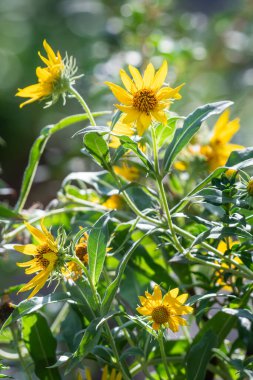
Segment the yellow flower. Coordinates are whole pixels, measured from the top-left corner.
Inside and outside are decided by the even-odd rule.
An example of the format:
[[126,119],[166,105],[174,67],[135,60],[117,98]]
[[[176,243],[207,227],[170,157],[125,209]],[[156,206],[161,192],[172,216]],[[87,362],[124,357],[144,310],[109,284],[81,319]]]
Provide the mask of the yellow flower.
[[39,243],[39,245],[32,244],[22,245],[15,245],[14,249],[26,255],[35,256],[32,260],[25,262],[21,263],[17,263],[18,266],[26,268],[24,273],[28,274],[38,273],[28,283],[19,290],[19,292],[24,292],[33,289],[31,293],[28,297],[28,299],[34,296],[45,284],[48,278],[53,271],[57,262],[58,258],[58,250],[57,243],[51,233],[47,229],[44,225],[43,220],[41,220],[41,227],[42,231],[34,227],[30,223],[25,222],[26,226],[29,231]]
[[[111,372],[111,374],[108,370],[108,366],[106,365],[103,369],[101,380],[121,380],[122,378],[122,377],[121,373],[117,373],[115,369],[113,368]],[[91,372],[90,372],[89,368],[86,368],[85,370],[86,380],[92,380]],[[82,376],[78,377],[78,380],[82,380]]]
[[27,104],[35,102],[38,100],[46,98],[52,95],[53,97],[53,102],[57,100],[60,94],[61,93],[66,91],[66,89],[60,89],[60,80],[64,72],[65,66],[63,60],[59,51],[55,54],[53,50],[46,40],[44,40],[43,43],[44,48],[47,54],[47,58],[43,57],[39,52],[39,56],[44,63],[45,63],[46,67],[37,67],[36,74],[38,79],[38,83],[28,86],[24,88],[19,88],[15,96],[19,96],[22,98],[31,98],[20,105],[20,108]]
[[173,99],[180,99],[181,97],[179,91],[183,85],[179,86],[175,89],[168,87],[160,88],[163,86],[168,70],[167,63],[165,60],[159,70],[155,72],[154,66],[150,63],[147,67],[142,78],[139,70],[130,65],[129,70],[133,78],[132,80],[124,70],[120,70],[120,76],[126,90],[123,88],[111,82],[105,82],[110,88],[114,95],[119,101],[121,104],[116,106],[119,110],[123,111],[125,115],[122,121],[126,124],[136,123],[138,134],[141,136],[149,126],[152,120],[156,120],[166,125],[167,121],[165,109],[169,107]]
[[101,205],[109,209],[115,209],[119,210],[122,209],[123,205],[123,203],[122,199],[119,194],[115,194],[111,196]]
[[212,136],[208,145],[202,146],[200,149],[200,153],[206,158],[210,171],[214,171],[217,167],[224,166],[230,154],[235,150],[239,150],[244,148],[243,146],[234,144],[230,144],[229,142],[234,135],[240,128],[240,122],[239,118],[229,121],[230,111],[226,109],[221,115],[217,121],[214,127],[214,131]]
[[[129,127],[129,125],[124,123],[123,122],[124,116],[121,116],[117,122],[114,126],[112,130],[112,131],[115,135],[122,136],[129,136],[129,137],[133,136],[135,132],[133,128]],[[110,141],[109,145],[110,147],[115,149],[119,147],[121,145],[120,140],[117,136],[111,135],[110,137]]]
[[247,187],[247,191],[250,196],[253,196],[253,178],[252,176],[248,182]]
[[148,316],[150,321],[152,321],[152,328],[157,331],[161,326],[168,327],[174,332],[178,332],[180,324],[182,326],[187,325],[187,321],[180,316],[194,312],[192,307],[183,305],[186,301],[188,297],[188,294],[183,294],[178,296],[179,291],[178,287],[170,291],[162,297],[162,293],[160,287],[157,285],[155,285],[153,295],[145,291],[145,296],[138,296],[142,306],[137,307],[137,311],[144,316]]
[[121,167],[117,166],[113,166],[115,173],[130,181],[136,181],[139,177],[140,174],[138,169],[136,167],[132,166],[131,167],[129,166],[125,163],[123,163]]
[[[76,245],[75,247],[75,251],[76,255],[83,264],[88,265],[88,255],[87,248],[88,234],[85,232],[82,237]],[[66,279],[71,279],[74,281],[78,280],[82,275],[82,270],[78,264],[74,262],[71,261],[67,263],[66,267],[62,269],[62,273]],[[78,228],[82,229],[82,226]]]
[[[224,270],[221,269],[221,270],[215,272],[215,274],[218,278],[216,282],[217,285],[223,286],[223,290],[230,291],[232,290],[231,286],[227,285],[225,281],[224,280]],[[227,243],[222,240],[218,245],[217,249],[222,253],[224,254],[226,252],[228,248]],[[230,249],[233,245],[241,243],[238,241],[233,241],[229,236],[228,240],[228,244]],[[236,256],[232,259],[239,264],[243,264],[243,263],[240,258]],[[227,269],[229,268],[229,265],[225,262],[221,264],[221,267]],[[233,269],[236,267],[233,265],[232,264],[231,269]],[[217,262],[216,262],[217,264],[219,263]]]

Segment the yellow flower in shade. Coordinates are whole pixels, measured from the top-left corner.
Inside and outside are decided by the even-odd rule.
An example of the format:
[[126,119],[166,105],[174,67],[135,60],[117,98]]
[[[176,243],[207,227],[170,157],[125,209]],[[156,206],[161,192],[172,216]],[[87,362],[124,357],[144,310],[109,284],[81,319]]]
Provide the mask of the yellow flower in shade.
[[214,127],[214,131],[212,136],[208,145],[202,146],[200,149],[200,153],[206,158],[210,171],[214,171],[217,167],[224,166],[230,154],[235,150],[239,150],[244,148],[243,146],[234,144],[230,144],[229,142],[234,135],[240,128],[240,122],[239,118],[229,121],[230,111],[226,109],[221,115],[217,121]]
[[119,210],[123,208],[123,201],[120,195],[116,194],[115,194],[111,196],[101,205],[109,209],[115,209]]
[[134,130],[135,129],[128,126],[130,125],[123,123],[124,116],[121,116],[117,122],[114,126],[112,130],[113,134],[116,134],[114,135],[110,134],[110,141],[109,145],[110,147],[115,149],[119,147],[121,145],[120,140],[116,135],[121,136],[129,136],[129,137],[133,136],[135,132]]
[[138,69],[130,65],[129,70],[133,78],[132,80],[124,70],[120,70],[120,76],[126,90],[123,88],[111,82],[105,82],[109,87],[115,96],[121,104],[116,106],[119,110],[123,111],[125,115],[122,121],[126,124],[136,123],[137,131],[140,136],[144,133],[151,123],[152,119],[165,124],[167,123],[167,118],[164,110],[169,107],[173,99],[180,99],[181,97],[179,91],[183,85],[179,86],[174,89],[166,86],[162,88],[168,71],[167,63],[165,60],[159,70],[156,73],[154,67],[150,62],[147,67],[142,78]]
[[[226,284],[226,283],[224,280],[224,270],[221,269],[221,270],[215,272],[216,277],[218,278],[216,282],[217,285],[223,286],[223,290],[230,291],[232,290],[232,287]],[[227,250],[228,248],[228,246],[230,250],[232,246],[236,244],[240,244],[240,242],[238,241],[233,241],[229,236],[228,240],[228,244],[222,240],[218,245],[217,249],[222,253],[224,254]],[[222,262],[221,267],[227,269],[229,268],[234,269],[235,267],[233,264],[230,268],[229,265],[227,263],[223,263]],[[236,256],[232,259],[239,264],[243,264],[243,263],[239,257]]]
[[48,43],[44,39],[43,44],[44,48],[47,54],[47,58],[43,57],[40,52],[38,52],[40,59],[45,63],[46,67],[37,67],[36,74],[38,79],[38,83],[28,86],[22,89],[18,89],[17,96],[30,99],[21,104],[20,107],[21,108],[25,105],[50,96],[54,94],[55,89],[64,70],[65,65],[59,51],[55,54],[53,50]]
[[250,196],[253,196],[253,178],[252,176],[248,182],[247,187],[247,191]]
[[54,270],[55,267],[58,260],[58,250],[57,243],[51,233],[47,229],[44,225],[43,220],[41,220],[41,227],[42,231],[34,227],[30,223],[25,223],[28,230],[39,243],[38,245],[33,244],[21,245],[15,245],[14,249],[26,255],[34,256],[33,259],[26,262],[21,263],[17,263],[18,266],[26,268],[25,271],[26,275],[37,273],[30,281],[19,290],[19,292],[24,292],[33,289],[31,293],[28,297],[28,299],[32,297],[39,292],[39,291],[45,284],[50,275]]
[[130,181],[136,181],[139,177],[140,174],[138,169],[137,168],[133,166],[129,166],[125,163],[123,163],[121,167],[117,166],[115,166],[113,167],[116,174],[117,174]]
[[[117,373],[115,369],[113,368],[110,374],[110,371],[109,373],[108,366],[106,366],[103,368],[101,380],[121,380],[122,378],[122,377],[121,373]],[[85,370],[86,380],[92,380],[92,378],[90,370],[87,367]],[[82,380],[81,376],[78,380]]]
[[[87,243],[89,235],[85,232],[84,232],[83,236],[76,245],[75,248],[75,253],[76,255],[83,264],[87,266],[88,264],[88,258]],[[82,270],[78,264],[74,262],[71,261],[67,263],[66,268],[62,269],[62,273],[66,279],[71,279],[75,281],[82,277]],[[82,226],[78,228],[82,229]]]
[[170,291],[162,297],[162,293],[160,287],[157,285],[155,285],[153,295],[145,291],[145,296],[139,296],[139,299],[142,306],[137,307],[137,310],[141,315],[148,316],[150,321],[152,322],[152,327],[155,331],[162,327],[166,327],[170,328],[173,332],[177,332],[179,329],[179,325],[183,326],[187,325],[187,321],[180,316],[182,316],[193,312],[193,308],[189,306],[185,306],[184,304],[188,298],[188,294],[183,294],[178,296],[179,291],[178,287]]

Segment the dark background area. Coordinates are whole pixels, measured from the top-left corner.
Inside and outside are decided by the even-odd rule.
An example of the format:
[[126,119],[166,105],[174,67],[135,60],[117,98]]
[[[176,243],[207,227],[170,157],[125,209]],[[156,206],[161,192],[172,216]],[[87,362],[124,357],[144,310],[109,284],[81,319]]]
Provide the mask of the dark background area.
[[[59,49],[63,56],[66,52],[76,57],[80,72],[86,75],[77,82],[77,87],[87,101],[93,111],[113,109],[114,99],[103,82],[107,80],[119,82],[118,70],[130,64],[143,68],[150,59],[158,68],[163,59],[167,59],[169,63],[169,81],[172,86],[187,82],[182,91],[183,99],[174,105],[173,109],[185,115],[201,104],[226,99],[234,100],[233,115],[241,118],[241,130],[235,141],[248,146],[253,144],[252,130],[253,52],[253,1],[241,0],[234,1],[222,0],[211,1],[141,0],[137,1],[99,0],[45,0],[41,1],[27,0],[0,0],[0,90],[1,146],[2,178],[15,192],[6,198],[11,205],[15,203],[28,157],[30,147],[43,126],[54,123],[65,116],[82,111],[76,101],[70,99],[64,108],[61,101],[49,109],[43,109],[44,103],[34,103],[19,109],[22,99],[14,96],[18,87],[23,87],[36,82],[35,69],[42,64],[37,53],[39,49],[43,53],[42,41],[45,37],[55,50]],[[84,126],[79,124],[55,135],[50,141],[40,163],[33,188],[27,204],[29,206],[38,201],[45,205],[53,198],[63,178],[71,171],[89,170],[89,164],[80,152],[81,138],[70,138],[75,131]],[[106,123],[108,119],[100,119],[100,124]]]

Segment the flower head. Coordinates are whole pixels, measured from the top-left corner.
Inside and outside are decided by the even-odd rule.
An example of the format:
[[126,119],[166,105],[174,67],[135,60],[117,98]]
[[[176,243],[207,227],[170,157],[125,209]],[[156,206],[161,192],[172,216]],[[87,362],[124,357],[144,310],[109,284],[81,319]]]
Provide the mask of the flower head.
[[[220,270],[215,272],[215,274],[217,278],[216,284],[222,286],[223,290],[230,291],[232,290],[232,287],[227,284],[225,278],[224,274],[224,270]],[[219,243],[217,248],[221,253],[225,254],[229,247],[230,249],[235,245],[241,243],[238,241],[234,241],[229,237],[227,242],[224,242],[222,239]],[[236,263],[240,264],[244,264],[238,256],[235,256],[233,259]],[[222,264],[221,262],[221,268],[228,269],[229,269],[229,265],[227,263],[223,262]],[[233,269],[236,267],[232,264],[231,269]]]
[[26,222],[25,223],[28,230],[39,243],[38,245],[33,244],[21,245],[15,245],[14,249],[26,255],[30,255],[34,257],[33,259],[26,262],[18,263],[17,262],[17,266],[26,268],[25,271],[26,275],[37,273],[30,281],[19,290],[19,292],[24,292],[33,289],[31,293],[28,297],[28,299],[34,296],[45,284],[47,280],[51,274],[54,270],[58,260],[58,248],[57,243],[51,233],[47,229],[44,225],[43,220],[41,220],[41,227],[42,231],[34,227],[30,224]]
[[179,90],[181,89],[182,85],[174,89],[169,87],[162,87],[168,72],[167,62],[165,60],[159,70],[155,72],[154,66],[150,63],[147,67],[142,78],[139,70],[130,65],[129,70],[132,76],[132,80],[124,70],[120,70],[120,76],[126,90],[123,88],[111,82],[106,82],[115,96],[121,104],[116,106],[119,110],[123,111],[125,115],[122,121],[126,124],[136,123],[138,134],[141,136],[149,126],[152,120],[156,120],[166,125],[167,120],[165,112],[165,109],[169,107],[173,99],[180,99],[181,97]]
[[119,137],[116,136],[128,136],[130,137],[134,135],[135,133],[134,129],[132,128],[127,124],[123,122],[124,116],[121,116],[114,126],[111,132],[114,133],[110,135],[110,141],[109,146],[114,149],[118,148],[121,145]]
[[55,53],[45,39],[43,42],[43,46],[47,54],[46,58],[38,52],[40,58],[46,66],[44,67],[37,67],[36,74],[39,82],[26,87],[22,89],[18,89],[17,96],[30,99],[20,104],[20,108],[27,104],[29,104],[42,99],[52,97],[52,101],[47,103],[48,106],[56,102],[61,94],[65,100],[65,95],[70,85],[74,83],[76,78],[74,75],[77,70],[75,61],[72,57],[68,58],[67,55],[63,60],[60,53],[60,52]]
[[162,293],[160,287],[157,285],[155,285],[153,295],[145,291],[145,296],[138,296],[142,306],[137,307],[137,311],[141,314],[148,317],[152,324],[152,328],[157,331],[161,326],[168,327],[174,332],[178,332],[180,324],[182,326],[187,325],[187,321],[180,316],[182,316],[193,312],[193,308],[189,306],[185,306],[184,304],[188,298],[188,294],[183,294],[178,296],[179,291],[178,287],[170,291],[162,297]]
[[139,177],[140,174],[138,169],[137,168],[133,166],[129,166],[125,163],[123,163],[121,167],[117,166],[115,166],[113,167],[116,174],[117,174],[130,181],[136,181]]
[[[88,264],[88,258],[87,243],[89,235],[85,232],[84,233],[82,237],[81,237],[79,241],[75,246],[75,253],[76,255],[83,264],[87,266]],[[75,281],[82,277],[82,270],[78,264],[72,261],[69,261],[66,266],[62,271],[63,274],[65,278],[74,280]],[[82,229],[82,227],[79,228]]]
[[[120,374],[119,372],[117,373],[114,367],[111,372],[111,373],[109,372],[108,367],[107,365],[103,368],[101,380],[121,380],[122,378],[121,372]],[[89,368],[86,368],[85,371],[86,380],[92,380],[91,372],[90,372]],[[80,375],[80,378],[77,379],[80,380],[82,379]]]
[[253,178],[252,176],[248,182],[247,187],[247,191],[250,196],[253,197]]
[[118,194],[114,194],[108,198],[102,205],[103,206],[109,209],[114,209],[118,210],[122,209],[123,205],[123,201],[120,195]]
[[230,144],[229,142],[234,135],[240,128],[240,122],[239,118],[229,121],[230,111],[226,109],[221,115],[217,121],[214,127],[214,131],[212,136],[208,145],[202,146],[200,149],[200,153],[206,158],[210,171],[214,170],[218,167],[225,165],[228,158],[231,153],[235,150],[239,150],[245,148],[242,146],[234,144]]

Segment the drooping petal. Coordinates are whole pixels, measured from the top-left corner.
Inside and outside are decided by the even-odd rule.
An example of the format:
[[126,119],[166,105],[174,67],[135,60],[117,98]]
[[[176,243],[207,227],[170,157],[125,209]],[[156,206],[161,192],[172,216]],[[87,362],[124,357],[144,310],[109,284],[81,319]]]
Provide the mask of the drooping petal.
[[28,244],[26,245],[14,245],[13,249],[14,248],[17,251],[22,253],[26,255],[31,255],[36,256],[37,252],[37,248],[36,245],[32,244]]
[[156,73],[154,77],[153,81],[151,85],[151,88],[156,91],[157,90],[162,86],[166,78],[168,70],[168,66],[167,61],[164,60],[161,67],[160,68]]
[[175,333],[176,331],[177,333],[179,329],[179,325],[177,317],[173,316],[174,317],[169,317],[168,324],[169,324],[169,328]]
[[152,324],[152,328],[157,331],[157,329],[158,331],[161,325],[159,323],[153,322]]
[[167,122],[167,118],[165,112],[161,111],[152,111],[151,114],[155,120],[159,121],[160,122],[165,125]]

